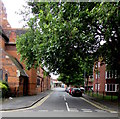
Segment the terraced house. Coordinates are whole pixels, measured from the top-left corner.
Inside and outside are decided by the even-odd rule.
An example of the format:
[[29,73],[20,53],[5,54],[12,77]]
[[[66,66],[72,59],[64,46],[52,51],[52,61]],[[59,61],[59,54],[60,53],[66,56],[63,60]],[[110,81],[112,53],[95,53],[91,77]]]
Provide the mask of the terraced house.
[[7,81],[9,85],[11,90],[11,94],[15,96],[28,95],[33,95],[46,90],[50,89],[50,75],[43,75],[45,71],[44,69],[40,67],[37,69],[33,68],[29,70],[25,70],[25,65],[23,61],[21,64],[20,60],[20,56],[21,55],[17,54],[16,43],[16,37],[22,35],[20,34],[24,34],[26,31],[26,29],[22,29],[12,28],[11,27],[7,19],[7,16],[6,9],[1,0],[0,2],[0,22],[1,20],[0,29],[0,62],[1,60],[0,67],[0,80],[5,80]]

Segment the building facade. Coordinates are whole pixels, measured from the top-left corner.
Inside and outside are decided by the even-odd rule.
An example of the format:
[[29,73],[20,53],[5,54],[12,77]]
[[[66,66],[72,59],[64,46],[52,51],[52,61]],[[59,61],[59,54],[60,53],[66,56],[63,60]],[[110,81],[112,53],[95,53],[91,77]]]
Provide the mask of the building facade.
[[119,82],[118,78],[119,78],[117,70],[107,70],[107,64],[106,66],[105,62],[98,60],[100,61],[95,62],[94,65],[93,76],[94,74],[93,88],[94,92],[96,92],[107,95],[118,95],[118,87],[119,85],[118,80]]
[[[40,70],[40,74],[38,73],[38,69],[32,68],[29,70],[27,70],[26,71],[24,62],[20,62],[20,56],[21,55],[17,54],[16,44],[16,40],[17,36],[19,36],[25,33],[26,31],[26,29],[11,28],[11,27],[8,21],[7,20],[7,15],[6,10],[4,5],[1,0],[0,3],[0,22],[1,20],[0,29],[1,32],[0,37],[0,51],[1,55],[0,58],[1,62],[0,69],[0,75],[1,79],[0,80],[6,80],[8,83],[10,87],[12,93],[16,93],[13,95],[19,95],[17,96],[24,95],[33,95],[46,90],[50,89],[50,76],[43,77],[45,76],[42,74],[42,70],[46,71],[45,70],[41,68],[39,68]],[[38,80],[39,78],[40,80],[40,81]],[[5,76],[6,74],[6,78]]]

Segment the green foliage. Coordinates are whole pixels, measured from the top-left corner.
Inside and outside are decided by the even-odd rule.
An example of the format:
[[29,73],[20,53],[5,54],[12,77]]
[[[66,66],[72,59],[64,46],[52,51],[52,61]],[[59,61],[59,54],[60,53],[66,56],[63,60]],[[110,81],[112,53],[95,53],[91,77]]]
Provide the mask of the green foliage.
[[9,87],[7,83],[8,82],[2,81],[0,81],[0,88],[1,92],[0,93],[0,97],[4,98],[7,97],[9,89]]
[[[58,79],[68,84],[69,83],[83,82],[84,75],[84,71],[86,72],[85,75],[87,78],[92,72],[93,62],[101,56],[110,64],[112,61],[112,66],[120,65],[119,63],[120,59],[120,54],[119,56],[120,51],[119,47],[120,41],[118,40],[120,31],[119,30],[120,13],[119,12],[119,3],[98,3],[72,2],[74,3],[67,2],[63,2],[59,3],[55,2],[29,2],[30,7],[31,5],[32,13],[35,15],[29,20],[28,24],[29,28],[27,33],[18,38],[17,39],[17,49],[21,56],[21,60],[25,61],[27,69],[29,69],[33,66],[37,67],[41,64],[47,68],[51,72],[56,72],[62,76]],[[102,46],[101,41],[106,41]],[[113,30],[115,33],[114,35]]]

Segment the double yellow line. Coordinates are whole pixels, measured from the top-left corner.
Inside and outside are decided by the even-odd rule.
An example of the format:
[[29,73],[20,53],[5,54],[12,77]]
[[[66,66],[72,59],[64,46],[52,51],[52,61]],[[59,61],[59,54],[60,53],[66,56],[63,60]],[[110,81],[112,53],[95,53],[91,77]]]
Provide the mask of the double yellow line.
[[53,92],[51,92],[51,93],[42,99],[32,106],[27,108],[19,109],[12,110],[4,111],[0,111],[3,112],[10,112],[23,111],[30,109],[32,109],[38,107],[44,103],[49,97]]
[[[102,107],[97,104],[93,103],[82,97],[80,97],[81,99],[94,106],[98,108],[99,109],[112,113],[117,113],[119,112],[115,111],[108,109]],[[104,105],[104,107],[105,107],[105,106]]]

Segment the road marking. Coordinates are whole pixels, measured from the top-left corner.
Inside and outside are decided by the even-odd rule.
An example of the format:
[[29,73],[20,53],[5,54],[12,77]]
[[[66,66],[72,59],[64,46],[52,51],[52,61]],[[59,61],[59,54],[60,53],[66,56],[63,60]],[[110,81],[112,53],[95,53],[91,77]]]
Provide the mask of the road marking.
[[91,102],[86,99],[82,97],[80,97],[81,99],[94,106],[97,107],[97,108],[102,110],[105,111],[112,113],[116,113],[114,112],[118,113],[118,112],[110,110],[111,109],[107,109],[103,108],[96,104]]
[[99,112],[106,113],[106,111],[97,109],[96,108],[95,112]]
[[75,108],[70,108],[70,111],[73,112],[78,112],[80,111]]
[[65,95],[63,95],[64,97],[64,101],[66,101],[66,99]]
[[110,111],[110,113],[119,113],[116,111]]
[[92,110],[90,109],[80,109],[84,112],[92,112]]
[[23,111],[35,108],[43,104],[53,92],[51,92],[51,93],[42,99],[38,102],[32,106],[27,108],[19,109],[12,110],[4,111],[0,111],[1,112],[10,112]]
[[52,110],[55,112],[64,112],[64,110]]
[[32,109],[37,107],[41,105],[48,99],[51,94],[51,93],[37,103],[28,109]]
[[90,109],[80,109],[84,111],[85,110],[92,110]]
[[92,112],[92,110],[85,110],[82,112]]
[[70,109],[67,102],[66,103],[67,111],[70,111]]
[[39,112],[48,112],[48,110],[39,110]]

